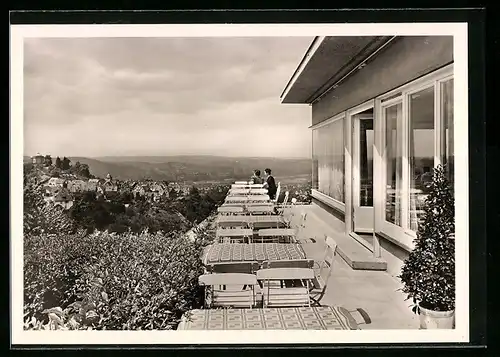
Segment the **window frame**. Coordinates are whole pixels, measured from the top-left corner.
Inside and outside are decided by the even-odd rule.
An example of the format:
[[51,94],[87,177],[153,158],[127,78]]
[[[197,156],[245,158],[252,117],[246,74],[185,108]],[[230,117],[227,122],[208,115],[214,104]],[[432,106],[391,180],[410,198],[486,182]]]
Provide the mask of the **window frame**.
[[[441,90],[442,84],[454,78],[454,66],[451,64],[375,98],[375,102],[376,128],[377,139],[376,144],[379,149],[380,170],[374,174],[378,175],[377,182],[381,183],[377,191],[378,197],[378,205],[375,209],[375,232],[379,232],[389,236],[397,241],[405,249],[414,247],[413,241],[416,237],[416,232],[411,230],[409,226],[410,190],[409,170],[410,120],[409,104],[411,95],[422,90],[433,87],[434,93],[434,168],[441,163],[443,146],[442,140],[445,140],[442,128],[443,118],[441,108],[442,95]],[[402,140],[403,144],[402,151],[402,170],[401,215],[402,225],[399,226],[385,220],[386,180],[386,156],[385,149],[386,131],[385,109],[398,103],[402,103]]]

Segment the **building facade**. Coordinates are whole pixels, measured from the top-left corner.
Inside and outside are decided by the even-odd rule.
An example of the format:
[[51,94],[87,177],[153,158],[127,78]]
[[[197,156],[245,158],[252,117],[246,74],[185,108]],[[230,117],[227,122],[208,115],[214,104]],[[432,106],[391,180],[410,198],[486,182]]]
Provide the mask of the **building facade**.
[[383,239],[407,253],[412,250],[426,193],[425,183],[429,180],[431,169],[439,164],[447,164],[450,179],[453,183],[454,165],[454,103],[453,36],[347,36],[343,37],[316,37],[281,95],[282,103],[308,104],[312,106],[311,134],[312,138],[312,190],[313,202],[344,222],[345,234],[365,245],[367,241],[363,237],[369,235],[374,237],[368,248],[380,252],[379,244]]

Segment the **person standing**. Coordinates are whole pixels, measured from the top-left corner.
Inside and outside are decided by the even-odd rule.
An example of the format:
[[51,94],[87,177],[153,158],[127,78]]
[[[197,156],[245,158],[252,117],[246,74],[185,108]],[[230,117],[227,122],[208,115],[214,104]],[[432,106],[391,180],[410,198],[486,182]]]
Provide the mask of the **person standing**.
[[272,172],[270,168],[266,168],[265,171],[265,179],[264,188],[267,188],[270,199],[275,199],[276,197],[277,188],[274,177],[272,176]]

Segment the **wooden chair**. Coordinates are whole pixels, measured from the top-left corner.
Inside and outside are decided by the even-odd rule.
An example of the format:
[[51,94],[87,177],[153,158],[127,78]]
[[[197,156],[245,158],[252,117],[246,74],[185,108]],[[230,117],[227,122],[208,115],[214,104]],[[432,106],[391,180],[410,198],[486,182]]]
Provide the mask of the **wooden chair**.
[[216,239],[218,243],[244,243],[246,238],[249,241],[253,234],[252,229],[244,228],[218,228],[216,232]]
[[[255,274],[229,273],[222,273],[220,274],[205,274],[199,277],[199,285],[205,287],[205,307],[218,307],[241,308],[253,308],[256,304],[255,291],[255,287],[258,283]],[[226,286],[237,286],[241,287],[242,285],[248,287],[245,289],[226,289]]]
[[[284,240],[289,243],[295,242],[296,232],[295,230],[286,228],[270,228],[268,229],[262,229],[258,230],[258,239],[260,243],[280,243],[280,240]],[[252,241],[252,243],[258,243]]]
[[[311,306],[309,290],[310,280],[314,278],[314,270],[303,268],[273,268],[271,269],[262,269],[257,272],[257,280],[262,282],[263,290],[263,307],[290,307]],[[288,280],[305,282],[303,286],[286,287],[282,287],[282,284],[272,284],[272,282],[290,281]]]
[[313,286],[310,292],[312,301],[314,305],[321,306],[320,301],[325,295],[329,280],[332,275],[333,271],[335,258],[337,251],[337,243],[331,237],[325,236],[326,249],[324,257],[322,261],[318,265],[313,282],[312,283]]

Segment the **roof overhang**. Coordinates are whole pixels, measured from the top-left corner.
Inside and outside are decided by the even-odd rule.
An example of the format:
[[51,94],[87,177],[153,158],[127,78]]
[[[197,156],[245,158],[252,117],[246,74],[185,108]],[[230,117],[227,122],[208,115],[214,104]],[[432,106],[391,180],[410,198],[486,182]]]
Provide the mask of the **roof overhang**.
[[391,42],[396,36],[328,36],[324,37],[316,37],[286,86],[281,96],[281,103],[311,104],[326,92],[333,89],[349,76],[357,69],[361,67],[377,53]]

